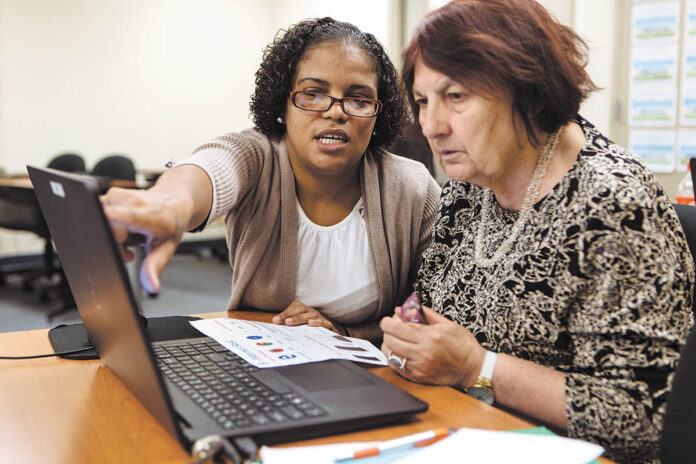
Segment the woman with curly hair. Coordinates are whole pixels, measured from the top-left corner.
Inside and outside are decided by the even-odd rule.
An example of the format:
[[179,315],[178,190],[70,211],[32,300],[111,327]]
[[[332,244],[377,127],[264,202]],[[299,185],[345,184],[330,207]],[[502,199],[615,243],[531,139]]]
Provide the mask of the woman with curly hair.
[[268,46],[256,76],[256,88],[250,105],[256,128],[225,135],[203,145],[161,177],[154,187],[142,192],[112,188],[102,201],[127,260],[132,258],[130,235],[145,235],[148,254],[141,269],[141,280],[148,291],[158,291],[160,273],[170,260],[185,230],[199,230],[219,217],[225,218],[230,263],[233,271],[229,309],[255,308],[280,313],[273,318],[277,324],[322,326],[343,334],[377,340],[382,336],[376,322],[406,296],[420,264],[421,252],[429,245],[440,189],[422,164],[390,154],[383,149],[396,138],[407,114],[395,69],[377,39],[350,24],[327,18],[305,20],[291,27]]

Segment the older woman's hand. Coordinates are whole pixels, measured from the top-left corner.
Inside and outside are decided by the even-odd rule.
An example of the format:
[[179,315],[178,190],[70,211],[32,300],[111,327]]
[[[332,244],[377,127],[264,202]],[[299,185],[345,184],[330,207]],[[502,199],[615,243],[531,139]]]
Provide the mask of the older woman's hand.
[[312,326],[323,327],[338,333],[341,331],[335,326],[333,322],[329,320],[316,309],[306,305],[298,301],[293,301],[284,311],[273,317],[272,322],[275,324],[292,326],[306,324]]
[[395,316],[382,319],[379,326],[384,332],[384,341],[381,349],[387,356],[394,355],[405,360],[406,364],[403,370],[389,363],[390,367],[406,378],[411,380],[425,383],[447,385],[462,389],[473,385],[478,377],[485,354],[485,350],[467,329],[438,314],[429,308],[424,307],[428,325],[405,322],[400,319],[399,312],[401,308],[397,306]]

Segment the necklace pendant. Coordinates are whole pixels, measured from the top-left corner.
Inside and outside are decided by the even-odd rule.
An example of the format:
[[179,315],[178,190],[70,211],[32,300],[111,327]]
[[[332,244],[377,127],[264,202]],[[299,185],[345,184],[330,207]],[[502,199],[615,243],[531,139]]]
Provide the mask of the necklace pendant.
[[503,256],[508,254],[513,244],[517,239],[533,210],[534,204],[539,194],[542,182],[556,149],[561,129],[548,136],[535,167],[518,215],[508,235],[490,257],[485,256],[484,243],[484,227],[487,225],[493,200],[493,191],[489,189],[485,191],[480,213],[479,223],[474,241],[474,262],[478,267],[489,268],[496,264]]

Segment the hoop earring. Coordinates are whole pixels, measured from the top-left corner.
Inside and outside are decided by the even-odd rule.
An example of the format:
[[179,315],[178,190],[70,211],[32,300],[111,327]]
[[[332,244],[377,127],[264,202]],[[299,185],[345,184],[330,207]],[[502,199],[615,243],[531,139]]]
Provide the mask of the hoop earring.
[[281,117],[279,117],[275,120],[280,124],[284,124],[284,119]]

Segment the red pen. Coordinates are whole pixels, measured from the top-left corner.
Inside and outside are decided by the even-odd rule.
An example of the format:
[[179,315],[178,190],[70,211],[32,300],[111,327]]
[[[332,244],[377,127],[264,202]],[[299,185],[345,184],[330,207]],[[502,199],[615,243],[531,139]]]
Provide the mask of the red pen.
[[349,455],[345,455],[334,460],[338,463],[343,461],[352,460],[380,455],[385,452],[392,450],[409,447],[420,447],[427,446],[448,436],[454,430],[442,427],[428,431],[402,437],[384,442],[372,447],[355,451]]

